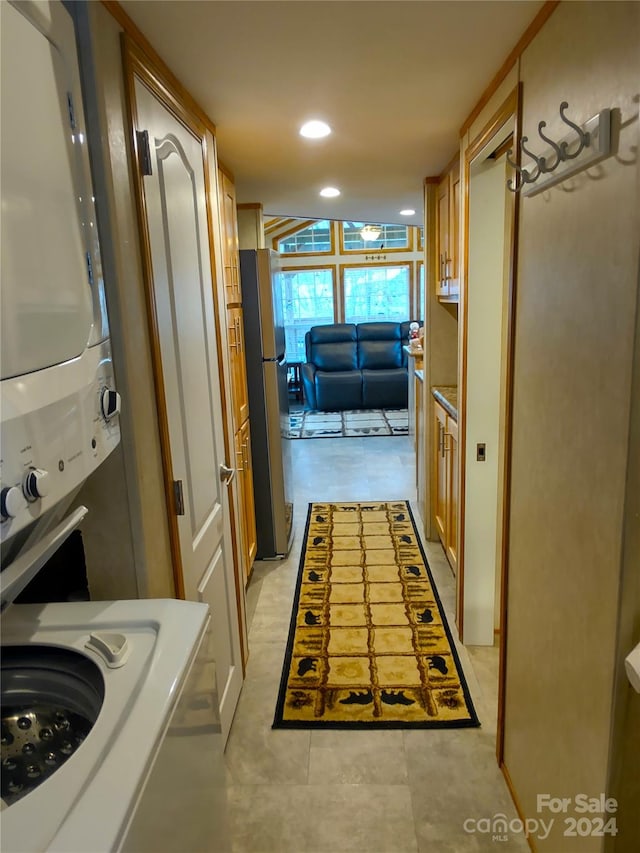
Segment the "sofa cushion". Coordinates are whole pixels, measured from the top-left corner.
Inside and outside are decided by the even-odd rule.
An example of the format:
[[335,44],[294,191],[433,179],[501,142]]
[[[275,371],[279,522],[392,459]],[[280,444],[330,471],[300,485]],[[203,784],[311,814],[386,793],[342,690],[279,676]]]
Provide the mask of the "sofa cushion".
[[388,322],[361,323],[358,327],[358,366],[362,369],[387,369],[402,367],[402,344],[399,324]]
[[313,363],[318,370],[333,371],[355,370],[358,366],[357,353],[357,333],[355,324],[328,324],[330,325],[312,327],[306,335],[306,353],[307,361]]
[[394,368],[390,369],[362,370],[362,407],[367,408],[406,408],[408,404],[408,371],[404,368]]
[[361,370],[329,372],[317,370],[315,376],[316,407],[322,411],[342,410],[362,407],[362,375]]

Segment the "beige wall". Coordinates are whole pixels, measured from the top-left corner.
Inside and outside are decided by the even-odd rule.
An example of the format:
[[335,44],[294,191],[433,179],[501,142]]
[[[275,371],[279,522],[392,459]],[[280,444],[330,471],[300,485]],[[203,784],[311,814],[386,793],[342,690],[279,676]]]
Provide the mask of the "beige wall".
[[[93,517],[101,519],[97,525],[89,518],[85,537],[90,585],[96,598],[146,597],[172,597],[174,593],[171,559],[145,300],[138,243],[137,221],[129,165],[125,98],[119,25],[99,2],[78,8],[83,63],[93,148],[94,166],[98,173],[97,204],[116,382],[122,397],[121,424],[122,436],[121,447],[109,465],[103,465],[90,479],[79,497],[97,508]],[[91,78],[98,82],[92,93]]]
[[[581,792],[595,796],[607,790],[610,733],[619,605],[631,391],[631,373],[638,280],[638,86],[640,79],[638,17],[640,4],[562,3],[523,55],[520,66],[523,85],[523,132],[535,139],[537,122],[544,119],[552,139],[565,135],[557,113],[561,100],[569,101],[569,115],[584,121],[606,106],[618,110],[623,123],[617,155],[573,180],[568,191],[560,186],[533,198],[521,199],[515,339],[515,373],[509,574],[505,763],[526,817],[536,817],[536,794],[543,793],[572,797]],[[559,817],[551,837],[537,844],[541,851],[588,853],[602,848],[602,838],[563,838],[563,822]],[[635,622],[640,614],[636,600]]]

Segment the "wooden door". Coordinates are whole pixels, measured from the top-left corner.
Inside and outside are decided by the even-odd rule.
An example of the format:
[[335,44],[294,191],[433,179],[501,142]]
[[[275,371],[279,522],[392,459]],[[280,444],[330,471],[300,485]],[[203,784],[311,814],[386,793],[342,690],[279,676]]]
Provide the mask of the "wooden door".
[[146,269],[155,347],[155,365],[167,487],[174,490],[174,515],[171,520],[178,592],[188,599],[208,602],[212,612],[212,651],[215,661],[222,728],[227,737],[243,680],[231,540],[229,500],[224,469],[225,458],[220,379],[210,254],[204,162],[204,134],[176,117],[156,92],[151,80],[135,75],[133,90],[134,122],[141,164],[141,224],[146,244]]
[[456,162],[449,175],[449,223],[448,236],[449,254],[448,277],[448,296],[459,295],[459,268],[460,212],[461,190],[460,167]]
[[225,300],[227,305],[241,303],[242,297],[239,270],[239,243],[237,225],[236,197],[234,183],[219,169],[219,186],[220,206],[222,217],[223,256]]
[[447,174],[438,185],[438,227],[437,231],[438,253],[438,271],[436,285],[436,294],[439,296],[447,296],[449,292],[447,274],[447,266],[449,247],[449,179]]
[[445,551],[454,574],[457,568],[457,532],[458,510],[458,424],[449,416],[447,422],[446,442],[445,447],[447,459],[447,512],[445,532],[446,536]]
[[255,516],[253,474],[251,461],[250,424],[248,419],[236,434],[236,448],[237,468],[239,472],[239,500],[242,518],[243,554],[243,559],[247,581],[257,552],[257,536]]
[[438,533],[443,544],[447,541],[445,534],[447,518],[447,473],[445,443],[447,415],[444,409],[437,402],[434,406],[435,417],[434,426],[434,470],[436,474],[435,520]]
[[246,373],[245,348],[243,317],[242,307],[227,308],[227,332],[230,365],[232,400],[234,423],[237,428],[247,420],[249,413],[248,395]]

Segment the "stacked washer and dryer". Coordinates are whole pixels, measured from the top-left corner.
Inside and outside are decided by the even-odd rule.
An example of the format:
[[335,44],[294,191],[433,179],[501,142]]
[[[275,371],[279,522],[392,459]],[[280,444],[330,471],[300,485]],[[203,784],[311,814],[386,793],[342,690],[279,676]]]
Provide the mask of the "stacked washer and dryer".
[[227,851],[225,775],[207,605],[173,600],[23,604],[12,603],[82,521],[88,510],[73,503],[82,484],[118,445],[120,399],[115,389],[73,23],[62,2],[7,2],[1,4],[2,195],[0,453],[2,680],[2,806],[0,835],[2,851],[89,853],[100,851]]

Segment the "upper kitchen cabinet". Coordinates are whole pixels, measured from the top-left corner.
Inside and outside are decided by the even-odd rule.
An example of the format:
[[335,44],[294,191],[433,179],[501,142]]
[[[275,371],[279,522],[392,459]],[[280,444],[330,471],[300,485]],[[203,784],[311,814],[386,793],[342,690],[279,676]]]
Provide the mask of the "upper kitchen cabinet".
[[218,174],[222,239],[222,245],[225,301],[227,306],[240,304],[242,300],[238,255],[239,247],[236,198],[235,187],[232,180],[219,168]]
[[437,227],[436,231],[438,263],[436,281],[436,295],[442,301],[457,302],[459,294],[459,248],[460,226],[460,165],[458,155],[441,178],[438,185],[437,204]]

